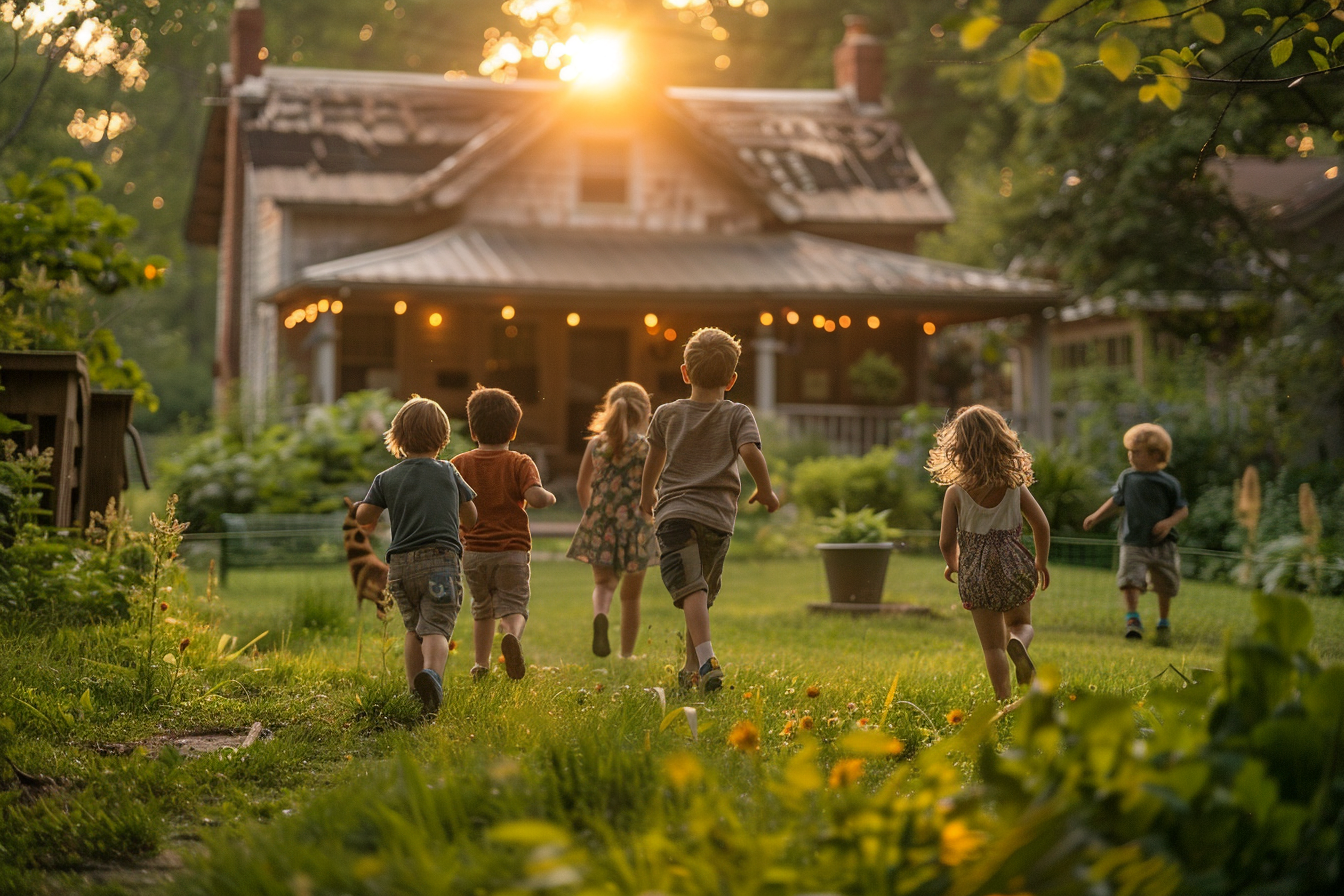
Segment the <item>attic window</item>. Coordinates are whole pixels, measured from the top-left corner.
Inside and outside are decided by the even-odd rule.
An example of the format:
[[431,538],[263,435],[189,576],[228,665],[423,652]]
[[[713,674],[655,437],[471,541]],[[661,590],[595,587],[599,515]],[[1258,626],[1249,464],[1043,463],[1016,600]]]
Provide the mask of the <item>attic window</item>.
[[579,202],[586,204],[626,205],[628,201],[631,145],[629,139],[611,138],[591,138],[580,141]]

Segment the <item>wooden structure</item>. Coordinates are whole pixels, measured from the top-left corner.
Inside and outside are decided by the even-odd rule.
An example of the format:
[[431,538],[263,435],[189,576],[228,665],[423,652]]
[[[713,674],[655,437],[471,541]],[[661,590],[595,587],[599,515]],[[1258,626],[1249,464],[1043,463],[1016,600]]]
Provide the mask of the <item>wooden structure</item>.
[[90,511],[104,511],[109,499],[119,496],[130,485],[124,441],[128,434],[134,440],[142,480],[148,488],[149,480],[139,435],[131,424],[133,393],[129,391],[92,391],[85,358],[79,352],[0,352],[0,413],[27,425],[29,429],[8,435],[23,449],[54,450],[49,492],[44,495],[42,507],[50,513],[47,522],[57,527],[85,527]]
[[259,409],[284,391],[293,374],[307,375],[309,400],[328,403],[344,392],[374,387],[434,397],[456,415],[476,382],[510,388],[525,407],[521,440],[544,445],[561,465],[577,461],[586,422],[605,389],[620,379],[639,379],[662,401],[682,396],[678,348],[695,328],[713,325],[742,336],[745,350],[735,397],[763,412],[855,404],[846,370],[867,348],[888,354],[907,371],[905,404],[931,397],[927,374],[930,334],[947,324],[1029,315],[1033,430],[1049,430],[1046,318],[1065,300],[1052,284],[916,257],[915,237],[952,221],[952,212],[908,135],[882,108],[882,50],[856,17],[837,52],[835,90],[640,88],[597,93],[556,83],[266,66],[259,61],[261,11],[255,1],[235,6],[232,56],[207,133],[188,225],[190,240],[220,246],[216,396],[222,402],[236,379],[244,405]]

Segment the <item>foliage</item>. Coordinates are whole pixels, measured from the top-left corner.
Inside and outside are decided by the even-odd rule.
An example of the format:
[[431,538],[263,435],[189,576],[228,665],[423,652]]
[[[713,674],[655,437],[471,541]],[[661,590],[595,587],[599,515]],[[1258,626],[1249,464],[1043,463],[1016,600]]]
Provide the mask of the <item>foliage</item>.
[[1061,534],[1072,531],[1081,531],[1082,520],[1105,501],[1108,492],[1093,467],[1065,443],[1048,447],[1037,447],[1033,450],[1032,470],[1036,480],[1029,488],[1045,514],[1052,533]]
[[0,242],[7,248],[0,260],[0,350],[82,351],[86,355],[91,381],[105,388],[134,390],[137,401],[153,411],[158,400],[136,362],[122,357],[120,346],[103,320],[106,298],[128,289],[151,288],[161,283],[166,260],[157,256],[144,260],[132,256],[123,243],[137,229],[135,220],[91,195],[102,183],[89,163],[57,158],[37,180],[19,172],[5,181],[6,195],[0,203]]
[[828,543],[849,544],[870,544],[888,542],[898,533],[885,523],[890,510],[875,511],[867,506],[855,511],[848,511],[841,507],[837,507],[819,523]]
[[[375,474],[395,463],[381,439],[400,403],[383,391],[348,393],[331,406],[310,406],[296,424],[275,423],[248,438],[238,422],[227,422],[195,439],[163,466],[168,488],[180,496],[180,518],[193,524],[193,531],[220,531],[222,513],[325,513],[342,509],[345,495],[361,485],[365,490]],[[467,450],[459,437],[451,445],[449,451]]]
[[8,547],[21,535],[28,532],[42,516],[49,516],[51,512],[41,508],[42,492],[50,490],[51,486],[42,480],[49,478],[54,452],[51,448],[39,451],[35,448],[20,453],[15,442],[4,440],[0,442],[0,547]]
[[893,362],[890,356],[868,349],[848,368],[847,375],[855,395],[863,404],[894,405],[900,400],[906,385],[904,371]]
[[866,507],[889,512],[891,524],[904,528],[931,528],[935,526],[939,504],[937,492],[925,482],[922,472],[909,465],[899,462],[896,448],[877,446],[862,457],[828,457],[805,460],[797,465],[791,476],[790,499],[813,514],[823,515],[838,507]]

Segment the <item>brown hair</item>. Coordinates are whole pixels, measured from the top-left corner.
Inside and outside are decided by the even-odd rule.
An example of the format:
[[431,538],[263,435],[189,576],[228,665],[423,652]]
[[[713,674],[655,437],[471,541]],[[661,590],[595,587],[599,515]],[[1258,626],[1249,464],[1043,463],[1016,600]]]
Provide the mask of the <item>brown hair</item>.
[[412,453],[419,454],[431,452],[437,455],[451,440],[451,427],[447,414],[437,402],[414,394],[397,412],[384,436],[385,445],[394,457],[403,458]]
[[925,467],[937,485],[958,485],[968,491],[977,492],[990,487],[1014,487],[1030,485],[1034,480],[1031,455],[1022,448],[1017,435],[998,412],[982,405],[973,405],[961,409],[935,433],[935,447],[930,451],[929,460]]
[[708,388],[726,387],[734,375],[741,352],[740,341],[718,328],[706,327],[694,331],[684,347],[684,361],[692,385]]
[[594,415],[588,427],[592,434],[589,439],[603,436],[612,453],[613,460],[619,461],[627,440],[632,429],[648,417],[651,411],[651,402],[648,392],[638,383],[627,381],[618,383],[610,388],[606,394],[602,405]]
[[522,415],[522,409],[514,397],[503,389],[484,387],[479,384],[469,396],[466,407],[469,427],[473,439],[481,444],[494,445],[507,443],[515,437]]
[[1166,467],[1170,459],[1173,445],[1171,437],[1167,431],[1159,425],[1151,423],[1142,423],[1132,427],[1124,434],[1123,443],[1127,449],[1140,450],[1148,450],[1159,455],[1160,460],[1157,466],[1161,469]]

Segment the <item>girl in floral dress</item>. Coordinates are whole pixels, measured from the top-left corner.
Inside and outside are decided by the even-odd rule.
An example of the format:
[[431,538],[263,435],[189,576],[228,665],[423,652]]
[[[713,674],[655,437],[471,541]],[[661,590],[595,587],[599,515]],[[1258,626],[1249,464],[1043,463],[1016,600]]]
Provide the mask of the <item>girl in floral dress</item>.
[[[1049,586],[1048,560],[1050,537],[1048,520],[1027,487],[1034,480],[1031,455],[1022,449],[1016,434],[997,411],[977,405],[964,408],[938,430],[927,467],[936,484],[948,486],[943,506],[939,545],[946,561],[945,578],[957,584],[963,607],[971,612],[997,699],[1011,697],[1010,659],[1019,684],[1030,684],[1035,669],[1026,651],[1034,636],[1030,605],[1038,586],[1043,590]],[[1036,552],[1034,559],[1020,540],[1023,516],[1031,526]]]
[[651,523],[640,516],[639,505],[644,464],[650,447],[645,437],[652,409],[648,392],[635,382],[620,382],[609,390],[588,428],[593,432],[580,467],[577,488],[584,514],[566,556],[592,565],[594,579],[592,651],[599,657],[609,656],[608,615],[618,586],[621,599],[620,656],[627,659],[633,655],[640,624],[640,599],[647,566],[657,562],[658,550]]

